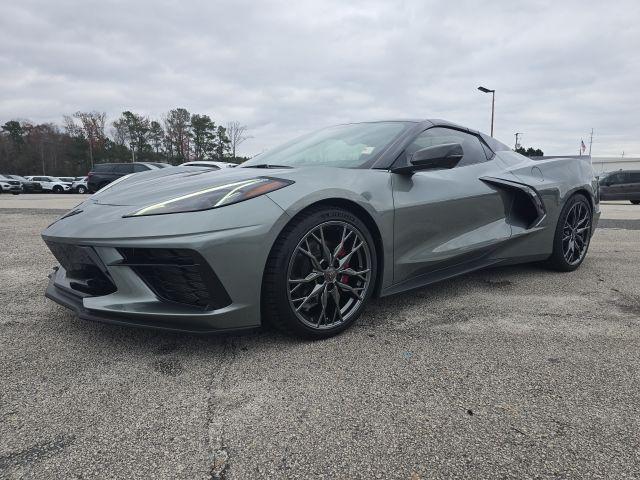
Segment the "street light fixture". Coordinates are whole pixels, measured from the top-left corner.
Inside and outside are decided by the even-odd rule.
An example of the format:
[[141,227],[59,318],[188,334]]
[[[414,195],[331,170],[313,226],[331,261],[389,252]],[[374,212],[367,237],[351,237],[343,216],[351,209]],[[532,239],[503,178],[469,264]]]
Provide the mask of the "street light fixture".
[[493,137],[494,129],[494,123],[495,101],[495,90],[489,89],[485,87],[479,85],[478,90],[484,93],[491,93],[492,95],[492,104],[491,125],[491,137]]

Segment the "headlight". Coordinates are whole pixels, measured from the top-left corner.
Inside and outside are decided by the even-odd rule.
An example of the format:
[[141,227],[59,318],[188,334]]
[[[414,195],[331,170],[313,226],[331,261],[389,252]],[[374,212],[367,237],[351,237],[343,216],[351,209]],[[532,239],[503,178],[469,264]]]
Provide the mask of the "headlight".
[[227,184],[209,188],[151,205],[124,216],[129,217],[200,211],[212,209],[244,201],[279,189],[294,183],[293,181],[266,177],[261,177]]

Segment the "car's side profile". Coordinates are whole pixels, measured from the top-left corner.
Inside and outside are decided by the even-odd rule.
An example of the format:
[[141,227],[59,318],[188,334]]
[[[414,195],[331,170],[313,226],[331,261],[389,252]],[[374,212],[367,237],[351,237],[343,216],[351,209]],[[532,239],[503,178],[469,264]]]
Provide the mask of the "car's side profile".
[[489,136],[442,120],[368,122],[335,126],[312,133],[258,156],[236,168],[215,171],[185,167],[146,172],[114,182],[44,230],[43,238],[61,265],[51,277],[46,296],[76,311],[84,319],[159,328],[211,332],[258,327],[265,320],[288,332],[316,337],[333,335],[352,325],[371,296],[386,296],[488,266],[544,260],[556,270],[570,271],[582,264],[599,217],[597,185],[590,163],[574,158],[533,161],[514,152]]
[[31,181],[24,177],[17,175],[2,175],[5,177],[20,182],[22,188],[22,192],[25,193],[41,192],[42,188],[40,184],[36,182]]
[[599,180],[600,192],[600,198],[603,200],[626,200],[636,205],[640,204],[640,170],[622,170],[607,173],[601,176]]
[[37,183],[41,186],[41,190],[46,192],[61,193],[70,191],[71,187],[71,183],[63,181],[57,177],[45,176],[27,176],[27,180]]

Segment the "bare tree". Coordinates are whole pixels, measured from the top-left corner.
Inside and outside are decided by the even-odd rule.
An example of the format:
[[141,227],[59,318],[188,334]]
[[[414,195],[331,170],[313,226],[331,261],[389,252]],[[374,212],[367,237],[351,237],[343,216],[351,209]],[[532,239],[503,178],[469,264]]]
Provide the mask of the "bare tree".
[[247,125],[242,125],[237,121],[227,122],[226,134],[229,139],[233,160],[237,159],[236,158],[236,153],[237,149],[243,142],[252,137],[246,135],[247,129]]
[[[82,112],[78,111],[71,116],[64,116],[65,129],[70,136],[82,136],[87,140],[90,165],[92,169],[94,162],[94,152],[105,143],[105,134],[104,129],[105,125],[106,113],[94,111],[90,112]],[[75,124],[75,119],[79,119],[80,125]]]

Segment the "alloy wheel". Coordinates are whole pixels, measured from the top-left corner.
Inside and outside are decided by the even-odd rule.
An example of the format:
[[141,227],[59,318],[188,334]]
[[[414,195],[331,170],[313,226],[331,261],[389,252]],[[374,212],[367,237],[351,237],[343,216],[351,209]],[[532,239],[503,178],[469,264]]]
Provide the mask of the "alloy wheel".
[[563,228],[562,247],[563,254],[566,261],[569,265],[575,265],[581,262],[586,253],[590,239],[591,227],[591,215],[588,206],[581,202],[577,202],[572,206],[565,219],[565,223]]
[[306,233],[297,245],[289,261],[287,277],[287,287],[289,304],[300,321],[310,328],[322,330],[331,329],[347,321],[358,312],[365,299],[371,283],[372,276],[370,247],[361,232],[350,223],[335,220],[322,223]]

